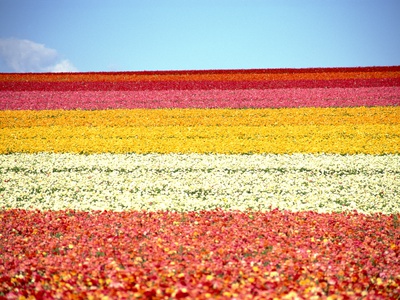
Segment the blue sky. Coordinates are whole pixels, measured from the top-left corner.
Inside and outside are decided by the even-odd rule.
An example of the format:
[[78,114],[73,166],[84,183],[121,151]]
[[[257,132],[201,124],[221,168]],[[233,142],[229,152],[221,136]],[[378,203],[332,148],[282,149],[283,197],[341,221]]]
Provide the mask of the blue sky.
[[206,69],[274,68],[331,67],[354,66],[400,65],[400,0],[163,0],[0,0],[0,72],[115,71]]

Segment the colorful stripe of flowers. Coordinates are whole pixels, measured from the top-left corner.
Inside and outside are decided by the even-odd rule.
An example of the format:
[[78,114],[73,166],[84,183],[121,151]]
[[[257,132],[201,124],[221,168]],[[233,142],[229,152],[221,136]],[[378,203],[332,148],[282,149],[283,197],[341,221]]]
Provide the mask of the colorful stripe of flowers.
[[45,152],[102,153],[233,153],[329,153],[352,154],[356,153],[375,154],[398,153],[400,142],[400,107],[378,107],[370,108],[327,108],[237,110],[220,109],[210,110],[114,110],[92,111],[4,111],[0,113],[0,137],[4,142],[0,148],[0,153],[24,152],[29,153]]
[[230,155],[172,154],[164,155],[150,154],[146,155],[132,154],[113,155],[109,154],[88,155],[39,153],[34,155],[26,154],[12,154],[0,157],[0,172],[5,178],[0,206],[7,208],[54,210],[74,209],[88,211],[93,209],[118,211],[129,210],[163,211],[170,210],[182,212],[191,211],[212,210],[218,208],[244,211],[248,210],[267,211],[274,208],[295,211],[338,212],[357,210],[364,213],[398,213],[400,209],[398,198],[400,194],[399,178],[400,172],[400,161],[397,155],[374,156],[370,155],[314,155],[306,154],[284,155]]
[[0,299],[137,299],[141,298],[242,299],[397,299],[400,295],[400,154],[400,92],[400,67],[370,67],[365,68],[278,69],[44,74],[0,74]]
[[400,86],[383,87],[337,88],[312,88],[250,89],[222,90],[218,89],[192,90],[177,90],[173,89],[163,90],[142,90],[73,91],[0,91],[0,108],[4,110],[56,110],[60,109],[67,110],[85,109],[86,110],[122,109],[191,108],[278,108],[319,107],[390,106],[399,106]]
[[266,213],[254,212],[242,213],[217,210],[183,214],[167,212],[90,212],[68,211],[43,212],[20,210],[9,210],[0,212],[0,224],[6,240],[2,247],[1,289],[10,298],[22,297],[76,299],[180,299],[184,298],[197,299],[301,299],[305,298],[332,299],[394,299],[398,296],[399,272],[398,256],[399,222],[396,216],[352,214],[319,214],[311,212],[293,213],[275,210]]
[[353,79],[377,79],[400,78],[400,67],[396,66],[385,67],[321,68],[293,69],[289,68],[283,69],[253,69],[231,70],[194,70],[172,71],[151,71],[129,72],[120,72],[72,73],[67,76],[63,74],[28,73],[26,74],[1,74],[2,81],[31,82],[52,82],[101,81],[111,81],[115,82],[122,81],[199,81],[203,80],[232,81],[263,80],[312,80]]

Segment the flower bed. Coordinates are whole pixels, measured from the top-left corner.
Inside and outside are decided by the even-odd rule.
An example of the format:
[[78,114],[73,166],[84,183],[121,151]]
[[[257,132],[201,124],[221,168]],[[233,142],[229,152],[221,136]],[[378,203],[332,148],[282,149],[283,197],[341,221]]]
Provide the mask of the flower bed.
[[0,74],[0,299],[134,299],[138,298],[255,299],[397,299],[400,295],[400,109],[400,67],[285,69],[41,74]]
[[380,212],[388,214],[400,213],[399,189],[400,161],[397,155],[376,156],[372,155],[316,155],[306,154],[284,155],[212,155],[190,154],[149,155],[129,154],[122,155],[102,154],[95,155],[53,154],[14,154],[0,156],[0,173],[4,180],[0,207],[49,210],[71,209],[88,211],[93,209],[104,210],[137,210],[156,211],[160,210],[185,211],[211,210],[217,208],[228,210],[250,210],[266,211],[272,208],[295,211],[338,212],[356,210],[367,214]]
[[187,297],[199,299],[214,298],[265,299],[327,298],[347,298],[394,299],[400,293],[400,265],[398,261],[400,232],[398,217],[379,214],[368,216],[356,213],[344,214],[319,214],[311,212],[294,213],[275,210],[263,213],[255,212],[246,213],[217,211],[184,213],[158,212],[153,213],[143,212],[79,212],[75,211],[45,212],[18,210],[8,210],[0,212],[0,221],[3,242],[0,269],[0,288],[10,299],[20,295],[41,298],[77,299],[104,298],[182,298]]
[[25,152],[29,153],[44,152],[102,153],[106,152],[119,153],[256,153],[329,153],[352,154],[359,153],[374,154],[399,153],[400,137],[400,107],[375,107],[371,108],[359,107],[357,108],[321,108],[236,110],[232,109],[138,110],[72,111],[0,111],[1,124],[0,129],[0,137],[4,142],[0,146],[0,153]]
[[[116,90],[104,91],[0,91],[0,108],[11,110],[29,110],[82,109],[105,109],[126,108],[130,109],[143,108],[149,109],[162,108],[274,108],[301,107],[313,107],[390,106],[398,106],[400,102],[400,86],[392,87],[376,87],[347,89],[343,88],[315,88],[311,90],[304,88],[292,89],[288,88],[278,89],[257,89],[221,90],[217,89],[207,90],[149,90],[139,91],[135,90],[125,91]],[[12,98],[12,103],[8,100]]]

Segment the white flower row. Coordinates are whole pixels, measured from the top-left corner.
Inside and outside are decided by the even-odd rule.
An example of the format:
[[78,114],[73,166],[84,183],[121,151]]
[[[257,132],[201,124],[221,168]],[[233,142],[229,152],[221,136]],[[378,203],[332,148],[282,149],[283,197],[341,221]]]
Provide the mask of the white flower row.
[[244,210],[248,209],[265,210],[276,208],[294,211],[309,210],[325,212],[356,210],[365,213],[383,212],[388,214],[400,212],[400,155],[314,155],[310,154],[276,155],[267,154],[263,155],[145,154],[102,154],[90,155],[42,153],[36,154],[22,154],[0,155],[0,209],[16,208],[50,210],[72,209],[85,210],[164,210],[187,211],[219,208],[234,210]]

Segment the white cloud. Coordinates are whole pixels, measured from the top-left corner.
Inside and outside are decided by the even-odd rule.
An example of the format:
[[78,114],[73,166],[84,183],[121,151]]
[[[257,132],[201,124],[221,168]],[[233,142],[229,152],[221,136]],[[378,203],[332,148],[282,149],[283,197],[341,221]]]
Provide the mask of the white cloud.
[[74,72],[79,70],[69,61],[65,59],[61,59],[56,50],[45,47],[45,45],[36,43],[29,40],[15,39],[0,39],[0,63],[10,72]]
[[70,61],[65,59],[66,60],[63,60],[54,65],[53,65],[48,68],[48,72],[74,72],[78,71],[77,69]]

